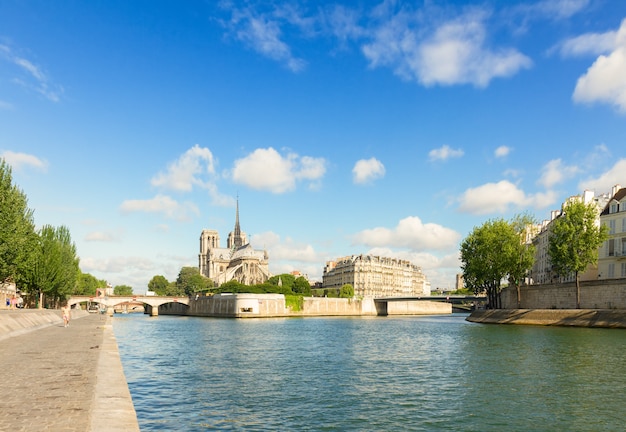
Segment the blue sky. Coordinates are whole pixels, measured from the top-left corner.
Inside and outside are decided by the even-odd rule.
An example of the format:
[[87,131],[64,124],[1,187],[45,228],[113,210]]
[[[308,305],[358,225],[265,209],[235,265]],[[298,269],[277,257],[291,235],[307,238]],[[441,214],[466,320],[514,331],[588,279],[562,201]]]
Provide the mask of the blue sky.
[[0,153],[12,167],[14,180],[27,194],[37,225],[68,226],[78,250],[82,270],[115,285],[126,284],[143,293],[154,274],[174,280],[182,266],[197,266],[201,229],[218,229],[223,243],[234,225],[236,200],[239,196],[241,226],[255,248],[268,250],[273,274],[298,270],[319,281],[326,261],[346,255],[369,253],[406,259],[422,267],[434,287],[451,288],[460,269],[458,245],[474,227],[493,217],[510,217],[525,210],[542,221],[568,197],[588,189],[604,194],[615,184],[626,185],[626,2],[612,0],[498,1],[353,1],[349,2],[265,1],[5,1],[0,2]]

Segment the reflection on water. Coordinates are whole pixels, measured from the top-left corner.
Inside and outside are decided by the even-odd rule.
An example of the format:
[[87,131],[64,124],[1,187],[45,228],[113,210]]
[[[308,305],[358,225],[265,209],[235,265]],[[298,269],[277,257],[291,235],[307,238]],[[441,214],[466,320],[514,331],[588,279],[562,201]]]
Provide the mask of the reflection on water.
[[626,334],[619,330],[484,325],[465,322],[464,316],[360,318],[222,319],[160,316],[153,318],[142,315],[131,314],[114,317],[114,329],[141,430],[352,430],[357,431],[440,430],[489,431],[512,430],[622,430],[621,402],[626,394],[626,376],[620,370],[626,339]]

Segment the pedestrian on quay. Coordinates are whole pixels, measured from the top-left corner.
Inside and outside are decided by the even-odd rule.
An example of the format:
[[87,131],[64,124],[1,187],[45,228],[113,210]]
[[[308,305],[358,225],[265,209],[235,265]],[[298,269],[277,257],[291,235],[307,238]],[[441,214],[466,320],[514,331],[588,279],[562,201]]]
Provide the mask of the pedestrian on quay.
[[70,319],[70,306],[67,304],[65,304],[62,308],[62,315],[64,323],[64,327],[68,327]]

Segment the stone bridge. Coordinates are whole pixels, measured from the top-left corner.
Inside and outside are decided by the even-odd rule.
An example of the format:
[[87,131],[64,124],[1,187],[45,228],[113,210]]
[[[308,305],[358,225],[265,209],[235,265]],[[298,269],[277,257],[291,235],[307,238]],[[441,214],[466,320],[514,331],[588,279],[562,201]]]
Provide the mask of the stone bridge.
[[189,298],[184,296],[183,297],[163,296],[144,296],[140,295],[122,296],[81,296],[75,295],[68,298],[68,304],[71,306],[77,304],[86,302],[95,303],[105,307],[108,314],[111,315],[114,313],[114,306],[127,303],[142,303],[147,306],[146,311],[152,316],[158,316],[158,310],[159,306],[169,303],[177,303],[189,305]]

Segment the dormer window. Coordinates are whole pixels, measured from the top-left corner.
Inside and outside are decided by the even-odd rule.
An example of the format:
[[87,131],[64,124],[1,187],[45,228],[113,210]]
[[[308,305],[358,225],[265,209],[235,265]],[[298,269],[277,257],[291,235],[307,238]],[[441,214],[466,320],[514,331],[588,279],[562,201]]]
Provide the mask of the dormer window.
[[610,207],[610,212],[611,214],[616,213],[619,211],[619,204],[617,203],[612,203]]

